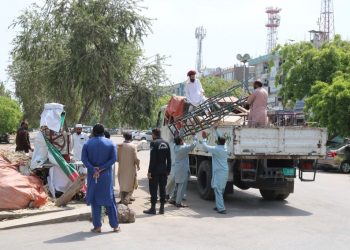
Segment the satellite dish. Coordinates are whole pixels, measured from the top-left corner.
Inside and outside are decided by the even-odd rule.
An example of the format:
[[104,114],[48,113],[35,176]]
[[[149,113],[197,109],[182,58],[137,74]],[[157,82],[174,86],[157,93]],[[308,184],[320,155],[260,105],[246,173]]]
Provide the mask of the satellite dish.
[[240,61],[242,61],[243,58],[241,54],[237,54],[236,59]]

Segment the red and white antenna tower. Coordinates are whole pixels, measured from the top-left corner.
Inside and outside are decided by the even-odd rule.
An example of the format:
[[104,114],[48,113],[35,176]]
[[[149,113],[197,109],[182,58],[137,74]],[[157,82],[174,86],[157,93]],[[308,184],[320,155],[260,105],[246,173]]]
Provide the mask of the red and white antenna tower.
[[267,7],[265,12],[267,13],[268,17],[268,21],[265,26],[266,26],[268,31],[267,36],[267,42],[266,51],[268,54],[276,47],[277,41],[277,29],[280,25],[280,16],[279,14],[281,10],[280,8],[271,7]]
[[334,16],[333,1],[331,0],[322,0],[321,3],[321,8],[320,17],[319,28],[322,33],[321,37],[321,41],[324,42],[331,40],[334,36],[334,30],[335,32],[334,25]]

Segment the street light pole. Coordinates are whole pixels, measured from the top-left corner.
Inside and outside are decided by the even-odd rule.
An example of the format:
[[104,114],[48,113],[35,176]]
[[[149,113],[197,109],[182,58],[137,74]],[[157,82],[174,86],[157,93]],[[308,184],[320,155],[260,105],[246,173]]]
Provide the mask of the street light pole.
[[243,71],[243,84],[247,91],[249,92],[248,83],[247,84],[246,73],[246,63],[250,60],[250,56],[249,54],[245,54],[242,56],[241,54],[237,54],[236,58],[242,63],[244,64]]
[[243,61],[244,66],[243,71],[243,79],[244,83],[246,86],[247,87],[248,87],[246,81],[246,72],[245,74],[246,68],[246,61]]

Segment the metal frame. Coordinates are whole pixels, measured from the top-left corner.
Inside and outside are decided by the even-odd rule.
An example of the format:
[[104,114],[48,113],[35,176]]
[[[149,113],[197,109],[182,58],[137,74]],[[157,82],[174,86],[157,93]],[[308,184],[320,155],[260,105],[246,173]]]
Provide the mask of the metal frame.
[[[314,161],[313,165],[313,169],[309,170],[303,170],[299,168],[299,179],[302,181],[306,182],[310,182],[315,181],[317,169],[317,161],[318,160]],[[305,173],[313,173],[313,177],[311,179],[307,179],[303,177],[304,172]]]
[[[232,98],[232,92],[236,90],[240,87],[244,87],[243,84],[237,84],[226,90],[214,96],[209,98],[204,102],[192,110],[168,125],[168,127],[173,135],[180,135],[180,129],[178,125],[180,124],[181,130],[181,136],[184,137],[191,135],[194,130],[196,133],[212,127],[214,123],[219,122],[223,118],[231,113],[235,111],[239,112],[237,108],[242,106],[246,103],[247,97],[242,97],[237,100]],[[223,106],[218,107],[218,103],[224,98],[228,100]]]

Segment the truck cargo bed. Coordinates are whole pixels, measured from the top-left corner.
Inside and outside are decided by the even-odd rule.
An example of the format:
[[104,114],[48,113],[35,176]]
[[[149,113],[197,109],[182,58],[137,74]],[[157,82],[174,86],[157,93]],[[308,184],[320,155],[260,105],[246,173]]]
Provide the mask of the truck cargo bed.
[[[318,159],[323,157],[326,153],[327,130],[325,128],[307,127],[263,127],[259,128],[238,126],[229,126],[225,125],[217,129],[226,139],[226,143],[230,157],[230,158],[247,159],[267,158],[272,159]],[[215,143],[215,132],[210,130],[209,144],[214,145]],[[199,154],[207,154],[203,148],[200,146],[192,153]]]

